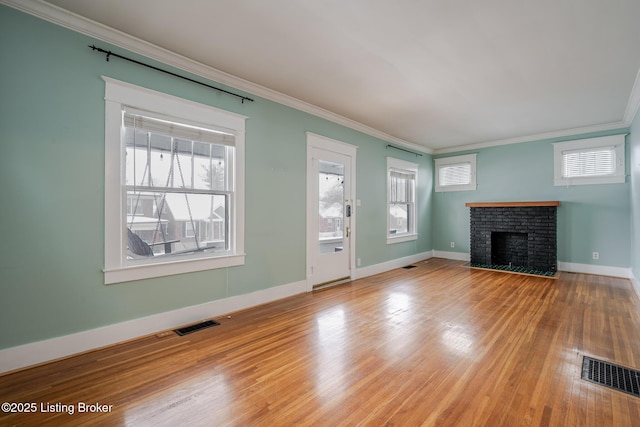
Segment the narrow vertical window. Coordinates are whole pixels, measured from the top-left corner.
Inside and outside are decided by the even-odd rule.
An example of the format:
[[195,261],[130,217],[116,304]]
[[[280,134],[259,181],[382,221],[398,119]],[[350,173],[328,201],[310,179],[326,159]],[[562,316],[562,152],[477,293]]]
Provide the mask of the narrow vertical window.
[[417,173],[418,167],[416,164],[389,157],[387,159],[388,202],[387,215],[387,243],[395,243],[403,241],[414,240],[417,238],[416,190],[417,184]]

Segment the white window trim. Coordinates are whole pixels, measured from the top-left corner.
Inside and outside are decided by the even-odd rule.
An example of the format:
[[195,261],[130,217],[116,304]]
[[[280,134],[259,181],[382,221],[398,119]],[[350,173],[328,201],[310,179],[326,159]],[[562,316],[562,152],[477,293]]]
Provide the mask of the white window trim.
[[[247,117],[216,108],[102,76],[105,83],[105,256],[104,281],[108,284],[241,265],[245,263],[244,244],[244,154],[245,121]],[[232,254],[199,254],[199,257],[161,259],[142,265],[124,261],[126,256],[126,230],[122,225],[123,217],[126,213],[126,195],[122,188],[125,176],[124,141],[121,136],[122,128],[122,111],[124,105],[165,114],[190,123],[208,124],[235,136],[235,153],[236,167],[234,196],[235,231],[232,235]]]
[[[473,154],[461,155],[435,159],[435,166],[434,170],[435,176],[435,192],[469,191],[473,191],[477,189],[476,180],[476,170],[477,154]],[[466,164],[467,162],[471,167],[471,181],[469,184],[461,185],[451,185],[441,186],[439,180],[439,171],[442,167],[460,164]]]
[[[554,153],[554,186],[588,185],[601,184],[624,183],[626,178],[625,167],[625,138],[626,134],[615,135],[577,140],[553,143]],[[616,169],[614,173],[610,175],[601,176],[566,178],[562,176],[562,157],[564,151],[598,148],[603,147],[612,147],[615,149],[616,163]]]
[[[418,236],[417,212],[418,182],[418,165],[414,163],[405,161],[391,157],[387,157],[387,187],[386,210],[387,219],[386,224],[386,244],[392,244],[417,240]],[[389,172],[393,170],[414,175],[414,186],[415,190],[413,208],[413,216],[414,220],[412,225],[412,229],[407,233],[396,235],[389,234],[390,224],[390,220],[389,203],[390,199],[389,188]]]

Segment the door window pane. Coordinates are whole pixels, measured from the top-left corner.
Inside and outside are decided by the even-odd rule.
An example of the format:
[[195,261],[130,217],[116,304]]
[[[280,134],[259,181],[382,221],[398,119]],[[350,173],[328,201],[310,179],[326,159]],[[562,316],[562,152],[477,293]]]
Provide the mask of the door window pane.
[[325,161],[319,161],[319,183],[318,187],[319,205],[319,235],[319,254],[326,254],[343,251],[344,198],[344,165]]

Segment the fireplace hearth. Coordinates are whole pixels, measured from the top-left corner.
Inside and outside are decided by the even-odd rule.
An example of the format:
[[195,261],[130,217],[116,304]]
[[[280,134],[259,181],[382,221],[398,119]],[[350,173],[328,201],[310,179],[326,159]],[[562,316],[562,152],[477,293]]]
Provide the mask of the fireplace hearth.
[[557,207],[560,203],[556,201],[549,202],[513,202],[467,203],[466,206],[470,207],[471,245],[471,253],[470,266],[537,275],[553,276],[557,269]]

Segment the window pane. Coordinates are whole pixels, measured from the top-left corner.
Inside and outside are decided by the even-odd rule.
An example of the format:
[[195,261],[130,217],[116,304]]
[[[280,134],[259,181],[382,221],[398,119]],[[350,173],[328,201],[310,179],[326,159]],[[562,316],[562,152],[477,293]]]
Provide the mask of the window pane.
[[[149,148],[150,150],[148,155],[150,164],[150,170],[151,174],[149,184],[150,186],[165,187],[168,185],[170,175],[172,142],[170,137],[154,134],[149,134]],[[141,153],[136,153],[136,159],[145,159],[147,154],[143,155]]]
[[409,229],[409,220],[410,204],[405,204],[394,203],[390,204],[389,219],[389,234],[392,235],[399,234],[408,233]]
[[344,165],[342,164],[324,161],[320,161],[318,181],[319,207],[318,242],[320,254],[328,254],[343,250],[344,195]]
[[192,165],[192,141],[178,139],[174,139],[175,151],[173,158],[174,163],[173,168],[173,178],[170,183],[169,187],[180,188],[194,188],[193,184]]
[[206,189],[224,191],[228,189],[225,166],[226,162],[226,150],[232,150],[232,148],[213,144],[198,142],[194,142],[194,187],[197,189]]
[[125,133],[125,147],[126,165],[125,169],[126,181],[126,185],[149,185],[149,174],[147,153],[148,145],[148,133],[143,131],[126,128]]
[[[227,231],[228,205],[226,196],[221,195],[127,191],[128,214],[127,219],[127,228],[141,239],[143,243],[138,242],[144,249],[145,245],[151,250],[154,255],[163,255],[194,252],[228,250]],[[137,247],[129,240],[128,251],[130,257],[150,256],[137,251]]]

